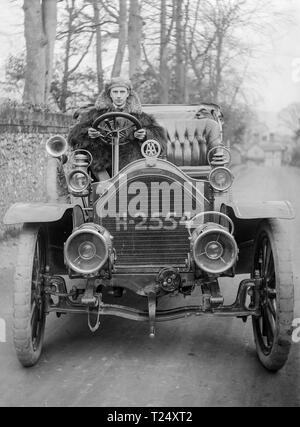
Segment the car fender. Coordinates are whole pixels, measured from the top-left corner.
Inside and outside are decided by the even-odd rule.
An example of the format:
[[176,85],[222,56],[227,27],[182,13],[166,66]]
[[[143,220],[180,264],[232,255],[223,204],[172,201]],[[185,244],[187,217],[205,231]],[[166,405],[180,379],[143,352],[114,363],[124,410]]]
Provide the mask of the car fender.
[[84,223],[84,215],[82,209],[79,205],[70,204],[46,203],[16,203],[9,208],[4,217],[3,221],[5,225],[11,225],[23,223],[50,223],[58,221],[62,219],[66,212],[70,211],[73,213],[74,223],[75,226]]
[[233,216],[237,219],[243,219],[247,220],[256,219],[282,219],[291,220],[295,218],[295,212],[293,207],[291,203],[287,201],[271,201],[249,202],[242,202],[236,201],[222,205],[222,212],[228,212],[231,217]]
[[227,214],[232,220],[234,224],[234,236],[237,242],[239,249],[239,257],[236,269],[236,274],[249,274],[252,270],[253,247],[259,225],[264,220],[273,220],[277,219],[282,220],[291,220],[295,218],[295,212],[290,202],[284,201],[264,201],[258,202],[237,201],[228,203],[222,205],[221,210],[222,212]]

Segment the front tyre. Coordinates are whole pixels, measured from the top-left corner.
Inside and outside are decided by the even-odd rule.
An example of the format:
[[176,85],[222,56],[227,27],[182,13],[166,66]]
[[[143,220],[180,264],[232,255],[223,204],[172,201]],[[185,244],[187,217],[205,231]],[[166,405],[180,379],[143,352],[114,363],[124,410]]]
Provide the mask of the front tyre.
[[18,359],[24,367],[31,367],[36,364],[40,357],[42,350],[46,318],[45,307],[44,282],[44,276],[46,265],[46,239],[42,227],[35,225],[25,225],[21,233],[19,243],[19,249],[14,280],[14,304],[13,327],[14,343]]
[[260,317],[252,317],[254,335],[258,357],[265,368],[275,372],[281,369],[287,361],[291,346],[291,335],[293,318],[294,302],[294,295],[293,274],[289,239],[287,234],[283,227],[281,222],[277,220],[264,221],[258,231],[255,243],[253,269],[253,274],[258,274],[262,280],[262,285],[260,291],[260,298],[259,302],[261,313]]

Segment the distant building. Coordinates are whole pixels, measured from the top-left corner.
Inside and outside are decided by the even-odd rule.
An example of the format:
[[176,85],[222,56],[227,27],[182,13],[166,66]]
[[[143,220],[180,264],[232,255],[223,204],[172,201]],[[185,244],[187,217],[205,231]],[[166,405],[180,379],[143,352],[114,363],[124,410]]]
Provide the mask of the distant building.
[[284,158],[284,153],[285,149],[282,145],[275,143],[274,144],[270,144],[262,146],[263,150],[264,150],[265,156],[264,165],[268,167],[278,167],[282,166]]
[[265,153],[262,147],[258,144],[254,144],[248,149],[245,155],[245,157],[247,165],[263,165],[265,160]]
[[245,157],[247,165],[260,165],[268,167],[278,167],[290,163],[293,149],[293,142],[289,136],[283,135],[276,133],[265,132],[265,128],[260,132],[252,132],[252,138],[249,139],[250,145],[249,147],[245,149]]

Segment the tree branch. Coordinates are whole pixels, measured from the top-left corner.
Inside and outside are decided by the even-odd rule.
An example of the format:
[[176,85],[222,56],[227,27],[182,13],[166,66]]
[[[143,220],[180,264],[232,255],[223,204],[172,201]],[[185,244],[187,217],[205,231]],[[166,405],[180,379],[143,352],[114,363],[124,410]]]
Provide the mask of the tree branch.
[[73,73],[75,72],[82,62],[85,57],[88,53],[94,36],[94,33],[92,33],[89,40],[88,44],[85,51],[82,55],[81,57],[76,64],[68,73],[68,77]]

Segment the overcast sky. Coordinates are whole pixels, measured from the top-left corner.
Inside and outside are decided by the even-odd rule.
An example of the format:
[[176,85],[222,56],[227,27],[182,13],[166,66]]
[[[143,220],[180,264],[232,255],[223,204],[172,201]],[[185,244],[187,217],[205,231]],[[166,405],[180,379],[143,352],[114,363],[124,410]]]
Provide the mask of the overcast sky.
[[[261,88],[265,103],[267,109],[271,111],[279,110],[292,102],[300,102],[300,11],[300,0],[290,0],[292,15],[294,20],[294,24],[289,26],[274,36],[274,45],[270,55],[267,55],[261,59],[262,64],[265,69],[264,78],[266,85],[262,84]],[[288,5],[289,0],[272,0],[278,3],[281,3],[284,10],[284,4]]]
[[[257,69],[259,70],[260,78],[256,88],[264,101],[259,109],[276,112],[293,102],[300,102],[300,0],[273,0],[275,4],[283,10],[291,10],[294,21],[294,25],[290,25],[274,34],[274,38],[273,47],[269,45],[265,52],[262,50],[262,55],[257,61]],[[23,27],[23,11],[21,7],[10,0],[0,0],[1,9],[0,10],[1,27],[0,32],[0,81],[4,79],[3,69],[6,59],[9,54],[16,54],[21,51],[24,46]],[[17,2],[22,4],[21,0]]]

